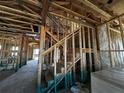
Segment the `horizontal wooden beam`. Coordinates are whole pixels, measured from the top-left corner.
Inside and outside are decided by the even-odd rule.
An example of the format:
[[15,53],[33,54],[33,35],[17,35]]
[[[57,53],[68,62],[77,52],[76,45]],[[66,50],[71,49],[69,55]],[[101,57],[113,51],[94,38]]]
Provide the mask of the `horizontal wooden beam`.
[[39,20],[32,18],[21,15],[17,14],[11,13],[4,11],[0,10],[0,13],[9,15],[14,16],[18,18],[22,18],[27,20],[37,22],[41,23],[41,20]]
[[124,16],[124,13],[120,15],[114,17],[109,20],[106,21],[100,24],[99,25],[99,26],[107,23],[108,22],[109,22],[116,19],[120,18]]
[[14,28],[19,28],[24,29],[31,30],[31,28],[18,25],[13,24],[3,23],[0,22],[0,25],[3,26],[10,26]]
[[18,13],[29,16],[36,18],[42,19],[41,18],[39,15],[36,15],[29,13],[19,10],[12,8],[2,5],[0,5],[0,9],[2,9],[15,12]]
[[68,1],[53,1],[56,3],[60,5],[69,5],[71,3]]
[[104,11],[98,7],[87,0],[76,0],[82,3],[92,9],[105,17],[109,18],[109,20],[112,16],[108,13]]
[[73,22],[80,23],[78,24],[83,24],[85,27],[85,25],[88,26],[88,25],[92,27],[93,25],[90,24],[86,22],[84,22],[80,20],[72,18],[67,17],[60,14],[55,13],[53,12],[49,12],[49,14],[60,17],[61,18],[72,21]]
[[28,7],[24,5],[21,5],[22,7],[31,13],[36,15],[40,15],[39,14]]
[[31,4],[37,7],[42,8],[42,6],[41,2],[40,2],[37,0],[38,1],[34,0],[22,0],[22,1],[27,3],[30,4]]
[[9,32],[10,31],[11,32],[24,33],[37,34],[38,34],[38,33],[27,30],[23,30],[12,28],[10,28],[0,27],[0,31],[4,31]]
[[2,20],[6,20],[15,22],[23,24],[32,25],[39,26],[40,24],[31,23],[27,22],[14,19],[5,17],[1,17],[0,15],[0,19]]
[[98,24],[98,22],[92,19],[86,17],[76,12],[69,9],[58,4],[53,2],[51,2],[51,5],[58,8],[62,9],[63,11],[67,11],[66,12],[79,17],[83,19],[89,21],[87,22],[91,22],[97,24]]
[[109,27],[109,30],[113,31],[117,33],[121,34],[121,31],[118,30],[113,28]]
[[110,52],[108,51],[115,52],[124,52],[124,50],[98,50],[101,52]]

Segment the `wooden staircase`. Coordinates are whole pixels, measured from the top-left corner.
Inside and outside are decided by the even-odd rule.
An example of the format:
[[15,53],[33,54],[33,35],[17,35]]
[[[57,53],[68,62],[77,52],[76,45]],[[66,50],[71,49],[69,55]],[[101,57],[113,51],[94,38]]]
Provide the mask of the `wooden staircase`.
[[[77,56],[76,57],[76,53],[72,51],[75,51],[73,50],[74,46],[73,46],[69,48],[67,47],[68,43],[68,40],[73,38],[75,35],[81,31],[81,27],[78,27],[76,30],[70,33],[62,39],[58,41],[57,39],[53,38],[57,43],[52,46],[43,52],[42,55],[43,56],[50,54],[52,52],[54,52],[54,55],[53,64],[49,66],[45,73],[45,77],[47,84],[47,89],[46,87],[43,91],[43,93],[51,93],[54,89],[54,93],[58,92],[57,91],[57,87],[58,87],[60,83],[64,81],[65,87],[66,88],[70,86],[71,84],[72,86],[72,80],[74,80],[73,75],[72,77],[73,68],[77,62],[81,59],[80,55],[80,51],[78,50],[79,51]],[[63,48],[60,52],[63,54],[59,54],[59,53],[58,49],[59,50],[62,45],[62,49]],[[48,34],[52,37],[54,36],[52,34]],[[58,58],[58,56],[61,56],[61,58]],[[75,55],[74,59],[73,57]],[[74,53],[75,53],[74,55],[73,53]],[[74,41],[73,42],[74,44]]]

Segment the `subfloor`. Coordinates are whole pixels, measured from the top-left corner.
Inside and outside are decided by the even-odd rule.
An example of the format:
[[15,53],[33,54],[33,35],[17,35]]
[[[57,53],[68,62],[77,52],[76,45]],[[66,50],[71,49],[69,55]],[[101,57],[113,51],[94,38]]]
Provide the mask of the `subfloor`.
[[26,64],[28,65],[23,66],[22,68],[18,70],[19,71],[9,77],[0,82],[0,93],[35,93],[36,91],[36,87],[37,71],[37,61],[31,60],[33,61],[30,61]]

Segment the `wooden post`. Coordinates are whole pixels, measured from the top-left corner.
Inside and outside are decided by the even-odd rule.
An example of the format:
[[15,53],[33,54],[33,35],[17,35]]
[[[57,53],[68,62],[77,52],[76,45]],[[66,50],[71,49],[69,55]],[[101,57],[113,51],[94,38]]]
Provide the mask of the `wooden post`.
[[43,50],[44,52],[45,42],[45,28],[42,24],[40,32],[40,52],[39,57],[38,70],[38,81],[37,82],[38,86],[37,84],[38,89],[38,93],[41,93],[41,84],[42,70],[42,66],[44,62],[43,61],[44,57],[42,55]]

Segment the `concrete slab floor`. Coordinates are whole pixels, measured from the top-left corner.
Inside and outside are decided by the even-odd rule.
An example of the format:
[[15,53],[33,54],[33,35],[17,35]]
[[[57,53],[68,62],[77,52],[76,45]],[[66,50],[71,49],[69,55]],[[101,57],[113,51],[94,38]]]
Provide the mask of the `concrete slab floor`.
[[0,82],[7,78],[8,77],[15,73],[15,71],[13,70],[9,70],[5,71],[0,71]]
[[30,61],[26,64],[28,65],[23,66],[22,68],[18,70],[19,71],[9,77],[0,82],[0,93],[34,93],[36,92],[36,88],[37,72],[37,61],[31,60],[33,61]]

